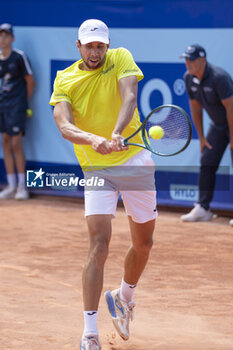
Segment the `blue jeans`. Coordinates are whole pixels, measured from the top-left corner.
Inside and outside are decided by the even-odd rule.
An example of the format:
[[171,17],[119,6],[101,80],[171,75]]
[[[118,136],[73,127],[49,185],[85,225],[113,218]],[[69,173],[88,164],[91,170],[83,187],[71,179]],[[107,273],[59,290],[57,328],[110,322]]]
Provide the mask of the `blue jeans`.
[[[216,173],[224,153],[229,143],[229,131],[228,127],[224,128],[219,128],[212,124],[210,127],[206,138],[211,145],[212,149],[205,147],[201,155],[201,162],[199,177],[199,198],[198,202],[204,209],[208,210],[213,197],[215,185],[216,177]],[[232,163],[233,165],[233,149],[231,149],[231,153]]]

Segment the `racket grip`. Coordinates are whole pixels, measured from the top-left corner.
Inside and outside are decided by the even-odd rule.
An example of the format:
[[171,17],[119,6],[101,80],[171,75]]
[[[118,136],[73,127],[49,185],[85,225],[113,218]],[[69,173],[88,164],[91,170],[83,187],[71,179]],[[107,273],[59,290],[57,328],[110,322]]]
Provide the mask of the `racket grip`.
[[127,146],[127,140],[126,139],[123,139],[121,140],[122,146]]

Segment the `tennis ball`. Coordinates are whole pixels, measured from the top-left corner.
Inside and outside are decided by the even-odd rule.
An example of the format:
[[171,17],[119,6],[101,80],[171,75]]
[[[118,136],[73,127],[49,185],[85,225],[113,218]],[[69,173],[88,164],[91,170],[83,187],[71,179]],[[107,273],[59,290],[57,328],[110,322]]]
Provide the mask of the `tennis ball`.
[[164,131],[162,127],[160,126],[152,126],[149,130],[149,134],[151,138],[156,139],[161,139],[164,135]]
[[27,118],[31,118],[31,117],[33,113],[31,109],[27,109],[26,114],[27,112]]

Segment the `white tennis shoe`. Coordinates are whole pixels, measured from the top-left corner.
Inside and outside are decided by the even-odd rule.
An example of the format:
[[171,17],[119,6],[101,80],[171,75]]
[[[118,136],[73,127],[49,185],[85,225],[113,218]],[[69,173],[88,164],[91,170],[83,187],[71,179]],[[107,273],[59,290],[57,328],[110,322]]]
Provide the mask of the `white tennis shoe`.
[[0,192],[0,199],[9,199],[14,198],[16,190],[15,188],[8,186]]
[[230,225],[233,226],[233,220],[232,218],[229,222]]
[[181,220],[185,222],[190,222],[207,221],[211,221],[213,214],[210,210],[205,210],[201,205],[197,203],[191,211],[187,214],[181,216]]
[[14,198],[17,200],[25,200],[29,199],[29,194],[27,190],[23,187],[18,187]]
[[101,349],[101,345],[99,341],[99,339],[97,335],[91,335],[87,336],[83,336],[80,342],[80,350],[99,350]]
[[105,297],[110,315],[111,313],[113,323],[117,331],[124,341],[129,339],[129,323],[130,319],[132,322],[134,315],[134,311],[135,303],[133,302],[126,302],[121,299],[119,295],[120,288],[115,290],[111,291],[106,291],[105,293]]

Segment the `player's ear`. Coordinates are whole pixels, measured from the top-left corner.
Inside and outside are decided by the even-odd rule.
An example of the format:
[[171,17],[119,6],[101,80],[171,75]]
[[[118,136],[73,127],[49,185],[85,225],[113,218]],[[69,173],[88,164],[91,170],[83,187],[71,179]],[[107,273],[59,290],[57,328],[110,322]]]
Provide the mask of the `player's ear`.
[[78,49],[81,47],[81,42],[78,40],[76,40],[76,45]]

